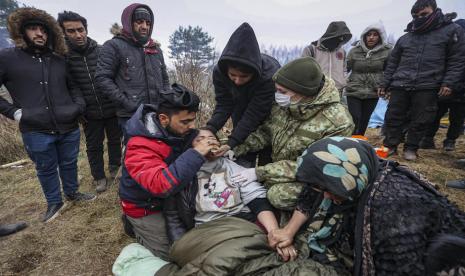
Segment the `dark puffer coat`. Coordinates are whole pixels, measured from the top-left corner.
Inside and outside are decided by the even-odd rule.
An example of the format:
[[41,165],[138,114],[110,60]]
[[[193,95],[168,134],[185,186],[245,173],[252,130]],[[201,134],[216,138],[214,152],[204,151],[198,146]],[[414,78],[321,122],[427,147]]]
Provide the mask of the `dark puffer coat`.
[[88,37],[88,43],[86,48],[81,50],[74,47],[68,43],[69,51],[66,57],[69,72],[75,85],[79,87],[86,103],[86,111],[84,115],[88,119],[104,119],[116,116],[116,112],[115,107],[111,100],[98,89],[96,88],[95,81],[95,75],[99,53],[102,47],[95,41]]
[[446,86],[453,89],[458,85],[463,75],[465,67],[465,43],[464,30],[458,25],[452,22],[456,14],[441,14],[437,24],[431,27],[429,31],[418,33],[414,32],[409,28],[407,29],[408,33],[399,38],[388,60],[384,75],[383,87],[387,87],[416,90],[423,90],[438,89],[442,86]]
[[[160,91],[169,89],[169,80],[164,59],[163,54],[158,44],[149,39],[148,45],[142,45],[136,40],[132,30],[132,17],[136,8],[143,7],[150,11],[153,20],[153,13],[147,5],[137,4],[132,4],[123,11],[122,18],[123,29],[122,34],[116,36],[112,39],[104,43],[99,57],[95,79],[97,87],[117,105],[117,116],[122,117],[130,117],[136,110],[140,104],[158,104],[159,96]],[[153,27],[153,23],[149,33],[150,37]]]

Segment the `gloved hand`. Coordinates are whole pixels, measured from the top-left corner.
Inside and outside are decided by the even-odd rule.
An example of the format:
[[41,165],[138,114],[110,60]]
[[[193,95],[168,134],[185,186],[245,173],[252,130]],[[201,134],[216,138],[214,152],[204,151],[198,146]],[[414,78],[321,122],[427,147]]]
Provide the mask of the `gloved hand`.
[[239,186],[244,186],[252,182],[257,181],[256,169],[254,168],[248,168],[250,169],[245,169],[231,176],[231,181],[235,184]]
[[22,109],[19,109],[15,111],[13,116],[15,121],[19,122],[21,120],[22,114]]
[[235,161],[236,160],[234,151],[233,150],[230,150],[226,151],[223,155],[223,156],[232,161]]

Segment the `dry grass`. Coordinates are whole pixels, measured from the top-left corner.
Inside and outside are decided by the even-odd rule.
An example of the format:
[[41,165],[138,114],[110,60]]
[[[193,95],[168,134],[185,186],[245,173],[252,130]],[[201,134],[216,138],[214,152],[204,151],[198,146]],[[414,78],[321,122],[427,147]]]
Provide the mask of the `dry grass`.
[[[22,140],[18,128],[18,123],[0,115],[0,164],[6,163],[21,159],[26,157],[25,151],[22,145]],[[7,92],[3,87],[0,87],[0,96],[10,100],[9,94]]]
[[0,164],[6,163],[21,159],[27,157],[23,146],[22,145],[22,140],[17,126],[17,122],[10,120],[3,116],[0,116]]
[[[54,221],[48,224],[41,223],[40,218],[46,207],[45,201],[32,164],[20,168],[14,168],[0,171],[0,224],[22,220],[28,221],[30,225],[28,229],[14,235],[0,239],[0,275],[111,275],[111,266],[122,248],[132,241],[123,233],[120,221],[120,210],[117,193],[117,188],[114,184],[110,190],[99,196],[97,200],[89,204],[83,204],[71,206],[59,217]],[[447,179],[465,178],[465,171],[454,166],[454,160],[459,157],[465,157],[465,138],[460,138],[458,142],[458,150],[454,153],[446,153],[436,150],[420,151],[421,158],[415,163],[407,163],[412,167],[425,175],[431,180],[439,185],[440,189],[465,211],[465,192],[448,189],[443,185]],[[81,191],[92,191],[91,179],[85,154],[85,150],[82,146],[79,161],[81,180]],[[372,130],[369,134],[370,140],[373,144],[379,144],[380,140],[376,135],[376,131]],[[443,130],[441,130],[437,142],[443,138]]]
[[[111,264],[125,245],[130,243],[131,239],[124,234],[120,222],[120,210],[117,192],[117,185],[113,185],[108,191],[98,196],[97,200],[88,204],[77,204],[67,207],[65,212],[50,224],[41,223],[41,217],[46,208],[45,200],[39,183],[36,177],[33,164],[29,164],[22,168],[14,168],[0,171],[0,223],[9,223],[20,220],[28,221],[29,225],[27,229],[19,233],[8,237],[0,238],[0,275],[111,275]],[[93,192],[92,182],[85,152],[85,147],[81,147],[81,152],[79,158],[79,173],[82,177],[80,190]]]

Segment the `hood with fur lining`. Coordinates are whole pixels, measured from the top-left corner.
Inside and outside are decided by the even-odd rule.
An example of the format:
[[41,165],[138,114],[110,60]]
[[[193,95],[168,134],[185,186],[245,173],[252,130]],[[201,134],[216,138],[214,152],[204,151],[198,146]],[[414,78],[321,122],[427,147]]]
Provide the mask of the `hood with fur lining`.
[[49,31],[48,38],[50,40],[53,52],[60,55],[64,56],[67,52],[67,47],[65,41],[64,36],[60,27],[55,18],[46,12],[42,10],[34,8],[20,8],[15,11],[9,15],[8,20],[8,28],[11,38],[15,44],[19,48],[26,49],[28,46],[24,39],[24,35],[21,29],[22,24],[27,20],[34,20],[34,19],[42,21],[45,23]]

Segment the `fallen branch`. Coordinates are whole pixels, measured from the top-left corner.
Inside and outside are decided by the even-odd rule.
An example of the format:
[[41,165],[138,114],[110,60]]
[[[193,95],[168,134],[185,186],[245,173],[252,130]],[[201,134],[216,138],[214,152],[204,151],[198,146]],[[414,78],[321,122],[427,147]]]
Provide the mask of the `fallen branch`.
[[0,166],[0,169],[4,169],[20,165],[30,162],[30,159],[23,159],[10,163],[5,164]]

